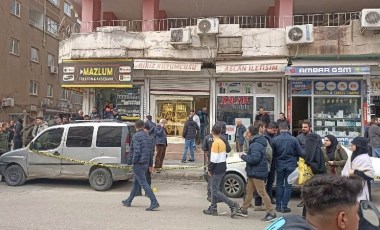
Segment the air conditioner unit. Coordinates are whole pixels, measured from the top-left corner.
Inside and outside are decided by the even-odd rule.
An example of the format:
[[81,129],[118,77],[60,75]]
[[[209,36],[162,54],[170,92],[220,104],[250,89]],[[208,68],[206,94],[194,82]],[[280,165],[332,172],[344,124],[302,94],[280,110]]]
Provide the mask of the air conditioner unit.
[[219,20],[216,18],[206,18],[202,19],[197,19],[197,34],[200,35],[214,35],[219,33]]
[[51,66],[50,69],[50,73],[52,73],[57,74],[58,72],[58,67],[56,66]]
[[14,105],[14,98],[3,98],[2,101],[2,106],[5,107],[13,107]]
[[171,32],[170,43],[172,45],[186,45],[191,44],[191,32],[190,28],[171,28],[170,31]]
[[360,18],[361,23],[361,27],[370,30],[380,30],[380,9],[363,9],[361,12],[361,20]]
[[305,24],[307,25],[287,26],[286,29],[286,43],[287,45],[296,44],[305,44],[314,42],[313,29],[313,25],[311,24]]

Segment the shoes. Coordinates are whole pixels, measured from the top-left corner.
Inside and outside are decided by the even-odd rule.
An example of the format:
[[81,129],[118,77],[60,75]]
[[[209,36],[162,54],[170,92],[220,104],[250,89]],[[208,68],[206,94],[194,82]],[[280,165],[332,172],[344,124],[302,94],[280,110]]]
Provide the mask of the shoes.
[[206,215],[218,216],[218,214],[217,210],[208,208],[208,209],[203,210],[203,213]]
[[276,204],[276,202],[274,198],[271,198],[271,202],[272,204]]
[[273,221],[277,219],[277,218],[276,214],[267,213],[266,215],[261,221],[267,222],[268,223]]
[[186,160],[181,160],[181,163],[186,163]]
[[255,206],[254,209],[254,211],[267,211],[264,206]]
[[158,209],[160,207],[158,203],[156,204],[151,204],[150,207],[149,207],[144,210],[149,211],[154,211]]
[[291,209],[287,207],[283,208],[281,210],[282,213],[287,213],[291,212]]
[[194,162],[196,160],[192,159],[187,160],[190,162]]
[[237,212],[237,215],[244,217],[247,217],[248,215],[248,211],[240,208],[239,209]]
[[127,200],[122,200],[122,202],[123,206],[130,207],[131,207],[131,202],[126,199]]
[[238,203],[234,203],[234,204],[231,208],[230,206],[231,214],[231,218],[233,218],[237,213],[239,209],[239,204]]
[[297,207],[303,207],[304,205],[304,201],[302,200],[298,205],[297,203]]

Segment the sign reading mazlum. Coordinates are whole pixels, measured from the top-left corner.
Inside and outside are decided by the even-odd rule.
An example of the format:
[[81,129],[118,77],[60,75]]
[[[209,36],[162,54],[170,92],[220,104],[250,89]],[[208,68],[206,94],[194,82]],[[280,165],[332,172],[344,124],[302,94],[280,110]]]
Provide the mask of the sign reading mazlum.
[[62,64],[62,87],[130,87],[131,82],[132,62],[130,59],[86,59],[82,60],[64,60]]

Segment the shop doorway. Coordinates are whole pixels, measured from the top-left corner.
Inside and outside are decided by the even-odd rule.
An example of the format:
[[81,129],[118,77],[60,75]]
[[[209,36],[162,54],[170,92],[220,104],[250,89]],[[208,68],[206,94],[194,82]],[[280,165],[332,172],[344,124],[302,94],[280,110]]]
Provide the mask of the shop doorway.
[[302,129],[302,122],[305,120],[310,120],[311,116],[311,97],[292,97],[292,132],[293,136],[296,136],[301,133]]

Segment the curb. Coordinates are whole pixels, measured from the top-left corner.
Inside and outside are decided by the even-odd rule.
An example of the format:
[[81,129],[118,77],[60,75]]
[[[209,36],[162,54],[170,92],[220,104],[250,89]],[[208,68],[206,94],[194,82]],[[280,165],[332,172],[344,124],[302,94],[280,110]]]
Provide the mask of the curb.
[[[204,181],[204,175],[203,168],[198,169],[174,170],[163,171],[159,173],[156,173],[152,174],[152,178],[155,179],[162,179],[167,180],[165,179],[182,180],[200,181]],[[176,166],[170,165],[170,167],[174,167]]]

